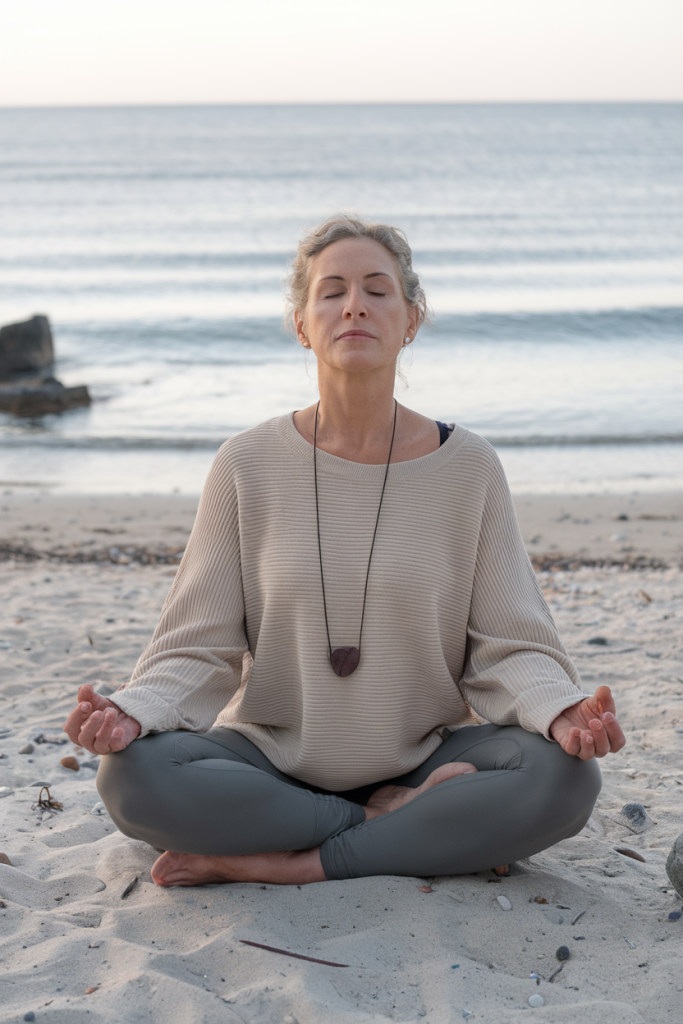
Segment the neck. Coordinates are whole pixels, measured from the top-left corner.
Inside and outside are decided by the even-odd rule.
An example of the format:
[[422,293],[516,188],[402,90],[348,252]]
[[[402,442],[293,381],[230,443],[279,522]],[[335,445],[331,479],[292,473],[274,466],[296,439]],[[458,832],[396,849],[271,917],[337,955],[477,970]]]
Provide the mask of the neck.
[[345,374],[340,378],[332,379],[322,373],[319,377],[320,404],[318,414],[318,443],[342,447],[353,461],[386,461],[393,426],[395,405],[393,393],[395,375],[392,366],[391,375],[384,374],[379,379],[373,375]]

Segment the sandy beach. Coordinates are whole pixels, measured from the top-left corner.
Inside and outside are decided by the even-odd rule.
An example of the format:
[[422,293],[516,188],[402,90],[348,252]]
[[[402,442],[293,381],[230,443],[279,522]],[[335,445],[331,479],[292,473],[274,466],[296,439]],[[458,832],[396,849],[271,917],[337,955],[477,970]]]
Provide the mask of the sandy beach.
[[[156,852],[119,834],[106,813],[97,809],[96,758],[68,743],[59,731],[82,681],[109,693],[126,679],[153,629],[192,524],[197,499],[185,497],[70,496],[10,487],[0,499],[0,710],[0,930],[4,968],[0,982],[0,1021],[105,1022],[169,1021],[238,1024],[363,1024],[367,1022],[513,1024],[525,1020],[590,1024],[677,1023],[683,1019],[682,921],[667,917],[683,905],[664,872],[666,857],[683,824],[683,494],[515,496],[522,533],[566,645],[590,692],[604,682],[613,687],[627,748],[601,762],[604,784],[595,812],[582,834],[512,867],[510,877],[498,880],[491,872],[448,878],[379,877],[290,888],[242,884],[161,890],[149,878]],[[649,818],[641,831],[619,817],[621,806],[634,801],[644,804]],[[343,966],[331,966],[247,945],[245,940]],[[38,807],[44,784],[61,807]],[[59,764],[64,756],[76,757],[78,772]],[[532,1009],[527,1000],[538,993],[545,1005]],[[555,958],[559,946],[568,946],[569,960]],[[135,876],[139,879],[125,899],[121,894]]]

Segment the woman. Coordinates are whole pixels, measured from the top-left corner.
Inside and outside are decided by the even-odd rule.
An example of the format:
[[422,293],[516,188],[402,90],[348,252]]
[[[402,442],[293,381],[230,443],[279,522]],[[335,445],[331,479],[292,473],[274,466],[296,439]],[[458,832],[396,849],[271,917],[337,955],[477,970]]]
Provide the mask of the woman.
[[151,872],[157,885],[190,885],[232,880],[295,884],[376,874],[435,875],[473,872],[527,857],[581,830],[601,789],[596,760],[625,743],[608,686],[589,698],[578,689],[578,675],[562,646],[523,547],[504,473],[491,446],[459,426],[450,429],[395,403],[393,396],[397,358],[425,320],[426,305],[404,235],[395,229],[338,215],[308,234],[299,247],[290,282],[290,306],[299,341],[317,357],[320,403],[239,434],[222,447],[208,476],[192,535],[151,642],[128,683],[107,700],[85,685],[64,729],[74,742],[104,756],[98,774],[98,792],[122,832],[164,851]]

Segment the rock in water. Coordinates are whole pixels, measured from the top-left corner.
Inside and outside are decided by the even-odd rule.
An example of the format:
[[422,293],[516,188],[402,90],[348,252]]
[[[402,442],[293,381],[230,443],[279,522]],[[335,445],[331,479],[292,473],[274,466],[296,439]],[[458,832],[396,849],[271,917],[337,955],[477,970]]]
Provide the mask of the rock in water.
[[666,866],[667,875],[678,893],[683,897],[683,833],[680,834],[675,841],[667,859]]
[[88,406],[92,403],[88,389],[85,385],[66,387],[53,377],[44,378],[26,379],[8,384],[0,384],[0,410],[19,417],[25,416],[29,417],[60,413],[72,408]]
[[17,373],[34,372],[51,366],[54,360],[54,351],[50,325],[47,317],[43,315],[36,315],[28,321],[6,325],[0,329],[0,379],[5,379]]

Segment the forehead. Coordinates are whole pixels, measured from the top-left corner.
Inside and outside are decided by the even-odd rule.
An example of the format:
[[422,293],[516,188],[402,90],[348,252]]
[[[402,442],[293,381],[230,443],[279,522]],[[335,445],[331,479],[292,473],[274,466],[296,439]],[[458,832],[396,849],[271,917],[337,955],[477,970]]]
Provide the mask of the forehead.
[[359,276],[379,272],[385,273],[397,280],[398,276],[396,261],[383,245],[370,238],[345,238],[330,244],[313,259],[311,267],[311,280],[318,280],[329,275],[336,275],[344,277]]

